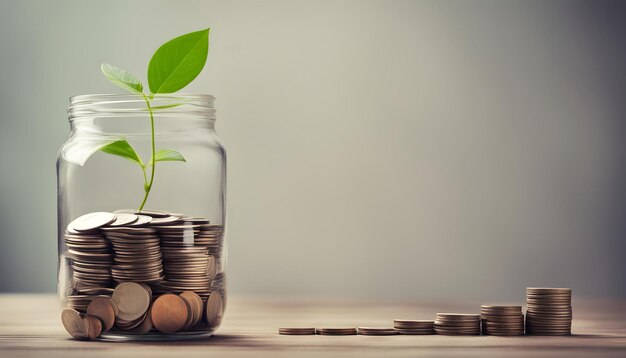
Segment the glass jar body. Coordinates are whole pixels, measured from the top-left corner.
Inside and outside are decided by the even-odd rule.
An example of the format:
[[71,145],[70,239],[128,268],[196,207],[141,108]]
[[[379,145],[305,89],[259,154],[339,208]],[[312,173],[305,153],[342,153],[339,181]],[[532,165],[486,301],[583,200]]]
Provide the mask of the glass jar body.
[[[104,329],[99,338],[117,340],[140,339],[185,339],[209,336],[220,325],[226,302],[225,276],[226,262],[225,223],[226,152],[214,129],[213,96],[183,95],[143,98],[138,95],[100,96],[78,96],[71,99],[70,112],[71,134],[60,151],[57,163],[58,185],[58,245],[59,251],[58,292],[62,306],[89,315],[89,306],[96,297],[104,296],[115,312],[115,323],[109,330]],[[172,301],[183,309],[172,312]],[[147,303],[136,303],[148,297]]]

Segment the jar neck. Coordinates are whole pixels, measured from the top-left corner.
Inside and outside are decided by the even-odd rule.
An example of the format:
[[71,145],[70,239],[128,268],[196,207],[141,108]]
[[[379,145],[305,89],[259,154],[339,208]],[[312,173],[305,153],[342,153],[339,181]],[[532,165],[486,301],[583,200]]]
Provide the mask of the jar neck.
[[74,134],[97,136],[148,136],[152,134],[152,124],[156,135],[199,134],[214,130],[215,116],[214,97],[209,95],[187,94],[177,94],[155,95],[150,97],[137,94],[125,94],[121,95],[82,95],[71,97],[68,112],[71,129]]

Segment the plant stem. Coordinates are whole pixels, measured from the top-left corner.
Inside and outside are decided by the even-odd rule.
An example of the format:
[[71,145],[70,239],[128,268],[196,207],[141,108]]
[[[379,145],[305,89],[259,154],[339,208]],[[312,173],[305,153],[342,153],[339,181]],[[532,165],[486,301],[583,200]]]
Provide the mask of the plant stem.
[[145,165],[143,168],[144,174],[144,183],[145,195],[139,209],[140,212],[142,210],[146,202],[153,184],[155,173],[155,168],[156,164],[155,160],[155,131],[154,118],[152,108],[149,100],[143,92],[142,95],[147,105],[148,110],[150,115],[151,133],[151,149],[152,153],[151,168],[151,173],[149,183],[146,179]]

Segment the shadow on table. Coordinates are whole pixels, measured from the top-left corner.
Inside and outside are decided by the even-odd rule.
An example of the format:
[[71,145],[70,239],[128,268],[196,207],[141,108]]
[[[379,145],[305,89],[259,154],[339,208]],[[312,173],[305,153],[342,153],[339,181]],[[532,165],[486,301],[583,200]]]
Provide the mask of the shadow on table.
[[[122,344],[163,347],[172,347],[179,346],[198,347],[203,346],[222,347],[257,348],[267,346],[267,342],[263,339],[268,337],[249,335],[223,334],[219,334],[206,338],[200,339],[173,341],[139,341],[115,342],[118,344]],[[569,336],[542,336],[536,335],[503,337],[489,336],[479,336],[473,337],[477,339],[489,337],[494,339],[503,338],[502,343],[507,343],[506,339],[513,339],[518,340],[529,339],[529,341],[537,339],[544,339],[548,341],[554,339],[570,339],[574,340],[587,339],[600,340],[607,339],[624,338],[624,336],[608,334],[590,334],[573,334]],[[427,335],[429,336],[409,336],[416,337],[416,342],[419,342],[420,338],[424,339],[427,338],[445,339],[449,337],[454,338],[460,338],[458,336]],[[280,339],[279,334],[275,338]],[[406,344],[408,342],[402,341]]]

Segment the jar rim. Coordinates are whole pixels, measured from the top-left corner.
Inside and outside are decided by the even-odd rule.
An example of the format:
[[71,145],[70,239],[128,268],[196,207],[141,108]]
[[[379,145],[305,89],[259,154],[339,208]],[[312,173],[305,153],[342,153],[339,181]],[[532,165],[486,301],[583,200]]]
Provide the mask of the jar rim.
[[146,100],[150,102],[150,108],[158,110],[160,115],[178,115],[182,113],[186,115],[196,115],[214,120],[214,109],[213,105],[215,97],[207,94],[187,93],[147,94],[125,93],[127,94],[87,94],[77,95],[70,97],[70,104],[67,111],[70,122],[77,118],[86,117],[127,116],[140,116],[145,115],[147,109]]
[[[124,93],[118,94],[105,93],[101,94],[80,94],[69,97],[70,103],[71,104],[89,101],[115,100],[132,99],[139,99],[143,100],[143,96],[135,93]],[[214,96],[208,94],[196,93],[163,93],[161,94],[145,94],[149,97],[165,99],[170,98],[181,98],[205,100],[215,100]]]

